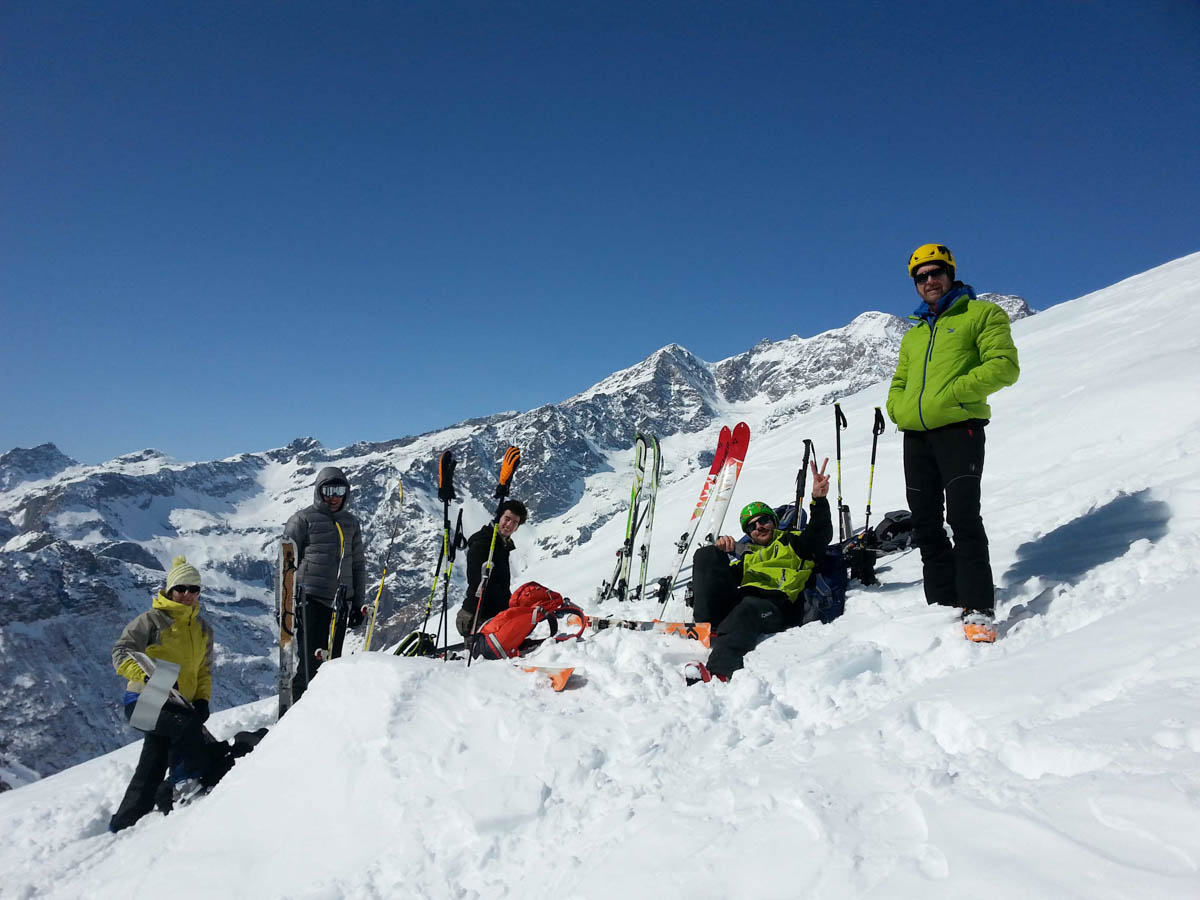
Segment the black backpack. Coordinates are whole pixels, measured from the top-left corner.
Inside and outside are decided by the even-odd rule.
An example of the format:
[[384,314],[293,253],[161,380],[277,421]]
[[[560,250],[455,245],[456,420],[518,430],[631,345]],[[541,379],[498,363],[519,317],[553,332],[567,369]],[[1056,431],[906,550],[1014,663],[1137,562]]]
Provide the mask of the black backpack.
[[903,509],[886,513],[884,517],[873,529],[873,541],[872,546],[876,551],[876,555],[885,555],[908,549],[911,545],[912,537],[912,531],[911,512]]

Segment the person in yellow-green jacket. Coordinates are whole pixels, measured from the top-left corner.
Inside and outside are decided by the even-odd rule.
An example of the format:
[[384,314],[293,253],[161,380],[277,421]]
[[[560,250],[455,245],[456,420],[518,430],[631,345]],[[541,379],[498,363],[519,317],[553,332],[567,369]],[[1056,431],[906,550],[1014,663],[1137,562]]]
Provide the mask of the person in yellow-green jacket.
[[729,560],[738,543],[729,534],[718,537],[713,544],[700,548],[693,556],[694,614],[697,622],[711,623],[711,651],[706,665],[695,661],[684,668],[689,684],[716,678],[724,682],[743,667],[745,655],[755,647],[760,637],[804,622],[804,592],[834,533],[828,501],[829,476],[825,474],[826,459],[819,472],[812,460],[813,487],[809,522],[803,530],[780,530],[774,508],[758,500],[747,505],[741,512],[740,525],[749,538],[749,550],[739,559]]
[[[906,492],[912,518],[914,544],[920,549],[926,602],[963,609],[964,634],[970,641],[995,641],[994,590],[987,537],[980,511],[981,483],[984,461],[985,431],[992,414],[986,399],[994,392],[1017,381],[1020,369],[1007,313],[997,305],[976,299],[973,289],[957,280],[954,256],[944,244],[924,244],[911,254],[907,268],[922,301],[911,317],[917,323],[902,338],[897,367],[889,388],[887,410],[891,419],[904,434],[903,451]],[[944,521],[953,529],[953,544],[945,533]]]
[[170,766],[173,783],[194,779],[198,786],[209,786],[204,780],[224,773],[210,772],[203,725],[208,718],[212,687],[213,630],[198,613],[201,575],[183,556],[177,556],[169,570],[163,590],[154,598],[151,609],[137,616],[125,628],[111,650],[116,673],[126,679],[125,716],[128,722],[150,674],[145,667],[161,660],[179,664],[175,696],[164,705],[152,730],[145,732],[141,753],[126,793],[108,826],[114,833],[130,826],[155,807],[156,796]]

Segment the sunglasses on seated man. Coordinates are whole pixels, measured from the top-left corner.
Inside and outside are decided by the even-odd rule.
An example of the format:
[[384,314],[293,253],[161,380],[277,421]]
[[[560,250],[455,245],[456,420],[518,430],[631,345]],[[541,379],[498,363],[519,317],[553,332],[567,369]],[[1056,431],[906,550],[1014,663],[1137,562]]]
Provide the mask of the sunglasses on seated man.
[[747,524],[747,533],[750,533],[761,528],[765,528],[769,524],[773,526],[776,522],[770,516],[762,515],[750,520]]

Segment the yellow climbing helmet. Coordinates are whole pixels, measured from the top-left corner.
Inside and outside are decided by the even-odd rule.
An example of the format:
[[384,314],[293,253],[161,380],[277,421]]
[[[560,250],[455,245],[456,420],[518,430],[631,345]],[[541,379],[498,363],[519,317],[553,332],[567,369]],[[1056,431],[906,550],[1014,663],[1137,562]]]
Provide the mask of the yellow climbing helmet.
[[926,244],[917,248],[910,256],[908,264],[909,277],[913,277],[916,269],[923,265],[931,263],[942,263],[948,267],[950,278],[954,281],[956,268],[954,257],[950,250],[945,245],[937,244]]

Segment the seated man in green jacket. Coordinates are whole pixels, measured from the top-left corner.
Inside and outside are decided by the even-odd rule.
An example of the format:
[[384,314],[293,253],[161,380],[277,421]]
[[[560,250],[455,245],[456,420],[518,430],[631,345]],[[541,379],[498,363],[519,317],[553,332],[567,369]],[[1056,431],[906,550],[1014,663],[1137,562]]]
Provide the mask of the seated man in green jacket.
[[[907,498],[912,515],[914,543],[921,551],[926,602],[963,609],[964,636],[973,641],[995,641],[994,592],[987,537],[980,513],[980,488],[984,459],[984,428],[992,417],[987,396],[1017,380],[1020,371],[1007,313],[995,304],[977,300],[971,287],[955,280],[955,259],[946,245],[925,244],[912,253],[908,272],[922,301],[911,317],[918,323],[904,335],[887,400],[887,413],[904,434],[903,451]],[[954,533],[953,546],[944,531],[943,512]]]
[[779,531],[774,510],[768,504],[755,501],[742,510],[740,523],[754,547],[739,560],[729,562],[736,543],[732,536],[720,536],[714,544],[697,550],[693,560],[694,610],[696,621],[712,623],[711,652],[706,666],[694,662],[685,673],[690,683],[716,678],[725,682],[743,665],[744,655],[753,649],[761,635],[777,632],[800,622],[803,614],[803,592],[833,536],[828,500],[829,476],[825,474],[826,459],[819,472],[812,460],[813,486],[808,525],[801,531]]

